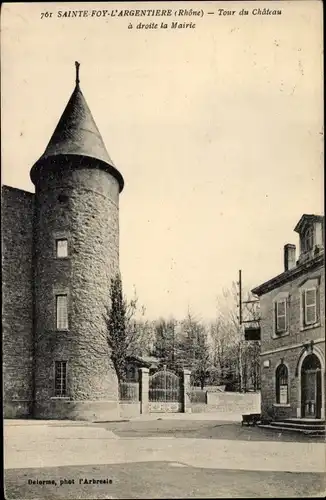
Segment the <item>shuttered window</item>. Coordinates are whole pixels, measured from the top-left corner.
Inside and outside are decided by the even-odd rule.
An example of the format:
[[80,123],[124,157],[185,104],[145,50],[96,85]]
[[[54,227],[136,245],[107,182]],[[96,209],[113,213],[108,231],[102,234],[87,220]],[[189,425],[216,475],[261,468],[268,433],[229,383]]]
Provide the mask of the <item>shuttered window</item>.
[[275,319],[276,333],[281,333],[286,331],[287,329],[287,299],[283,299],[275,303]]
[[317,289],[315,288],[310,288],[312,289],[307,289],[303,291],[303,303],[304,323],[305,325],[309,325],[313,324],[317,322]]

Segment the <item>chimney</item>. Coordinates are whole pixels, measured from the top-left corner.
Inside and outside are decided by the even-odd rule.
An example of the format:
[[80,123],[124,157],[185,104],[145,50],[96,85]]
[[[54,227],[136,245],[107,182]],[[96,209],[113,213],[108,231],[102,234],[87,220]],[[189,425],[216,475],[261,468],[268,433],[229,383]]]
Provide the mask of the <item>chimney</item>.
[[286,244],[284,247],[284,270],[287,271],[293,269],[296,265],[296,246],[293,244]]

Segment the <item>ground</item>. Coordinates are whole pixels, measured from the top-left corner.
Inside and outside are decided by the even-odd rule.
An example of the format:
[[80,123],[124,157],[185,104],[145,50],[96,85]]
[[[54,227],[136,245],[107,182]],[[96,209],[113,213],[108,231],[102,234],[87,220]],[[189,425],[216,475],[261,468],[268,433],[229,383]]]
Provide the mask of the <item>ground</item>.
[[[306,437],[288,433],[284,434],[264,429],[242,427],[238,421],[219,420],[212,415],[205,417],[180,414],[176,416],[153,415],[145,419],[105,423],[14,421],[5,421],[5,490],[7,499],[65,499],[180,498],[232,498],[301,497],[324,496],[325,447],[323,439]],[[44,480],[53,481],[53,484],[34,484]],[[107,482],[101,484],[92,484],[99,479]]]

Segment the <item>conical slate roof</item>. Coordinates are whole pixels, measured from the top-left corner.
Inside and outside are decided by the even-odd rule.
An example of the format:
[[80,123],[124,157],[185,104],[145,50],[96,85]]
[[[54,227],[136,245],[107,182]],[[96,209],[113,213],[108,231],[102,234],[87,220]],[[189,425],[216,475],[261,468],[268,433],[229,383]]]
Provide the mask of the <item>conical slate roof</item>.
[[[121,192],[123,185],[123,178],[116,168],[107,151],[100,133],[80,88],[79,83],[79,63],[76,63],[76,86],[60,119],[45,151],[33,168],[42,163],[47,159],[60,156],[75,155],[84,157],[88,157],[99,160],[108,166],[108,170],[116,177],[119,183]],[[31,177],[36,173],[31,172]]]

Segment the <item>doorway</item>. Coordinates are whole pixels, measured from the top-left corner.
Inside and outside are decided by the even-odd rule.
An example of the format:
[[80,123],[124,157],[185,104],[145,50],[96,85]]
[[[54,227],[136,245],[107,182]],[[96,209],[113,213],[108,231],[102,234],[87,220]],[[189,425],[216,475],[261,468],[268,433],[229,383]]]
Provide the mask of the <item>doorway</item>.
[[321,386],[321,362],[315,354],[309,354],[304,360],[301,369],[301,416],[304,418],[321,418],[322,389]]

